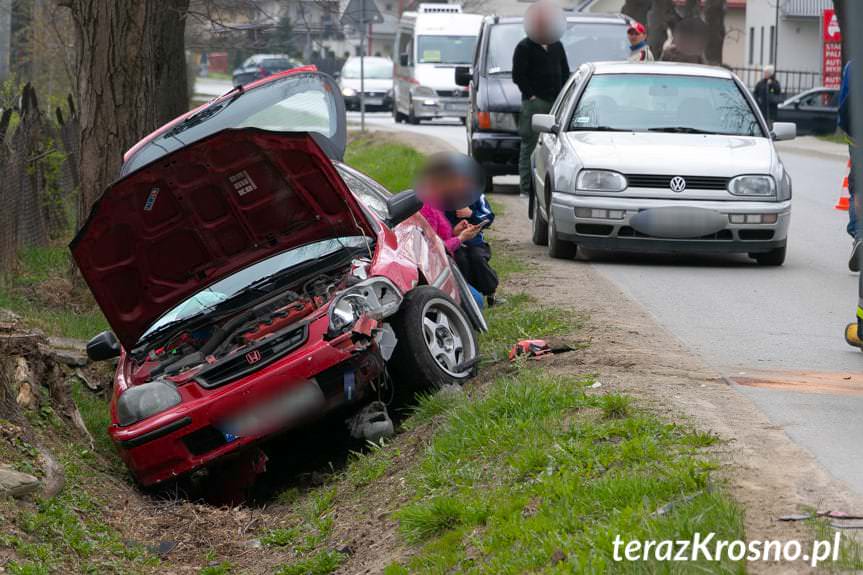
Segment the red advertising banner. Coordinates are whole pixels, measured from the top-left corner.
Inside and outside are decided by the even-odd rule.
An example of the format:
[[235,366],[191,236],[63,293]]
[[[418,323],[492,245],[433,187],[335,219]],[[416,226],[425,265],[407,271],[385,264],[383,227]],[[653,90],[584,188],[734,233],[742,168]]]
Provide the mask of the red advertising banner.
[[823,49],[822,72],[823,85],[826,87],[837,88],[841,85],[842,65],[841,32],[834,9],[824,9],[822,19],[822,41]]

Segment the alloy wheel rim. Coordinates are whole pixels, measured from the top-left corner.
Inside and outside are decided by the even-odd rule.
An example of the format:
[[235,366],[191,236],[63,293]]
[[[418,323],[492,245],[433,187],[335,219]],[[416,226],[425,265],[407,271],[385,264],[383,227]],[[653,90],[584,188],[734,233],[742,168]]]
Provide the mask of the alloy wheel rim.
[[452,377],[465,377],[469,370],[457,370],[458,366],[474,358],[473,335],[465,317],[449,302],[439,299],[433,299],[425,304],[422,314],[422,327],[423,339],[430,354],[439,368]]

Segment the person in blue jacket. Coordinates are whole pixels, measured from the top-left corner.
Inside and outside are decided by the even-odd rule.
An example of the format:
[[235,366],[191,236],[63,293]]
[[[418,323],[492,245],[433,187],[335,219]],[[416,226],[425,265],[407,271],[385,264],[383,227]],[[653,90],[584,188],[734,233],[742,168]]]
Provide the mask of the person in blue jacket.
[[[499,281],[497,274],[490,264],[491,250],[481,231],[474,237],[462,243],[461,247],[454,253],[454,258],[459,269],[469,284],[477,289],[486,299],[490,307],[500,302],[494,297]],[[457,210],[445,212],[447,218],[454,227],[462,220],[466,220],[470,225],[482,225],[485,230],[494,220],[495,216],[483,193],[471,205]]]
[[[848,181],[848,187],[850,199],[849,204],[849,221],[846,229],[853,239],[852,253],[849,259],[849,270],[856,272],[860,270],[860,257],[863,252],[861,248],[863,244],[863,226],[858,215],[863,215],[863,198],[858,199],[855,193],[855,178],[854,171],[852,168]],[[852,134],[850,103],[849,99],[851,62],[849,61],[844,67],[839,96],[839,105],[838,126],[846,135],[849,145],[849,154],[853,160],[858,152]]]

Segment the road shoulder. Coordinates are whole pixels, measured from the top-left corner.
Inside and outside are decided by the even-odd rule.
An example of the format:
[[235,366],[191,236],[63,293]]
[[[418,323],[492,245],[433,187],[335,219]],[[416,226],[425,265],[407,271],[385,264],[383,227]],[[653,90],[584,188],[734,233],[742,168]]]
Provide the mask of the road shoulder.
[[[533,265],[531,272],[509,281],[509,289],[530,293],[546,304],[571,307],[590,318],[584,332],[589,340],[589,348],[575,360],[563,354],[548,361],[548,369],[597,373],[599,381],[613,390],[633,394],[647,406],[673,421],[682,417],[699,428],[712,431],[722,438],[717,454],[723,466],[721,470],[734,498],[744,507],[747,539],[811,540],[812,529],[802,523],[779,522],[779,516],[813,509],[851,511],[863,510],[863,499],[826,472],[809,452],[796,445],[779,426],[770,422],[749,399],[739,393],[718,373],[709,368],[680,341],[660,326],[654,317],[585,262],[553,260],[530,242],[530,225],[523,202],[516,196],[495,195],[493,200],[505,206],[505,214],[495,220],[494,240],[503,248]],[[801,565],[749,565],[751,572],[791,572],[795,569],[807,570]]]

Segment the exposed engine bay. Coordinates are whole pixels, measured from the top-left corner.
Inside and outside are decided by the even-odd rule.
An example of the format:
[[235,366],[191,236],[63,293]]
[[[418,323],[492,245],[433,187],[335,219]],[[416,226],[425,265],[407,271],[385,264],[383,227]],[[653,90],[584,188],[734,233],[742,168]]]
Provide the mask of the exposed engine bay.
[[237,359],[242,360],[242,368],[254,363],[256,368],[305,342],[305,328],[308,322],[327,313],[327,306],[339,295],[365,279],[370,261],[364,258],[349,260],[322,270],[319,265],[315,271],[278,282],[261,296],[253,297],[235,308],[222,304],[228,311],[221,311],[218,305],[210,315],[192,317],[185,325],[179,325],[168,334],[132,351],[135,362],[135,379],[165,378],[179,384],[194,379],[207,388],[213,381],[209,376],[206,381],[197,377],[203,373],[217,374],[216,380],[222,380],[233,375],[242,375],[242,370],[218,369],[221,364]]

